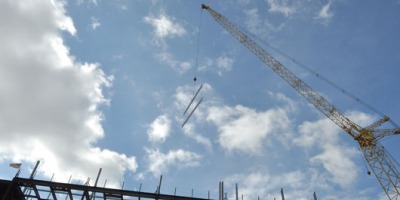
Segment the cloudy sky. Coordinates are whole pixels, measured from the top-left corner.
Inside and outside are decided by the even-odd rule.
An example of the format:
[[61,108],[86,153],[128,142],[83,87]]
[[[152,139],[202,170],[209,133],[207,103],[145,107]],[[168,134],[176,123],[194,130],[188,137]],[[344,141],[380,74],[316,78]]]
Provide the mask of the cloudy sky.
[[[281,187],[288,199],[311,199],[314,190],[320,199],[350,199],[367,200],[386,199],[375,177],[366,175],[368,170],[356,142],[343,131],[320,113],[293,89],[219,26],[201,6],[203,2],[224,15],[262,43],[263,47],[319,92],[354,121],[364,127],[379,119],[379,115],[366,108],[296,64],[301,63],[317,72],[392,118],[396,122],[400,122],[400,98],[398,84],[400,69],[400,0],[384,1],[313,0],[307,1],[277,0],[211,0],[207,1],[161,0],[69,0],[0,0],[0,129],[0,179],[11,179],[17,171],[7,165],[12,162],[23,162],[21,177],[28,177],[35,163],[39,160],[38,178],[63,182],[83,183],[89,178],[92,186],[100,167],[102,172],[99,184],[115,187],[136,190],[142,185],[142,191],[155,192],[160,175],[164,175],[161,191],[172,195],[176,186],[178,195],[190,195],[193,188],[195,197],[206,197],[209,190],[213,199],[218,198],[218,181],[224,181],[229,198],[233,198],[235,182],[239,184],[239,193],[246,199],[279,199]],[[394,158],[400,160],[399,137],[383,138],[382,143]],[[187,114],[183,114],[191,99],[201,84],[202,88]],[[202,102],[182,129],[182,123],[202,97]],[[294,58],[296,63],[286,58],[279,51]]]

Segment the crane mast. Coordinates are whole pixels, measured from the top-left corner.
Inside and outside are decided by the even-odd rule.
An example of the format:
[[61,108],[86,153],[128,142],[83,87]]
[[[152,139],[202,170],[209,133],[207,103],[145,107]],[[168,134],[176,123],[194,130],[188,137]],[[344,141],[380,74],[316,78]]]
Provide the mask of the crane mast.
[[400,128],[390,129],[377,129],[375,128],[390,120],[389,117],[385,117],[374,123],[364,128],[360,126],[348,118],[340,111],[331,104],[322,96],[303,81],[283,65],[269,53],[261,47],[248,36],[239,29],[236,25],[220,14],[208,6],[203,4],[201,8],[207,10],[217,23],[218,23],[249,50],[268,66],[303,96],[320,111],[331,120],[357,141],[366,160],[383,189],[390,200],[395,200],[400,199],[400,174],[394,163],[378,140],[388,135],[400,134]]

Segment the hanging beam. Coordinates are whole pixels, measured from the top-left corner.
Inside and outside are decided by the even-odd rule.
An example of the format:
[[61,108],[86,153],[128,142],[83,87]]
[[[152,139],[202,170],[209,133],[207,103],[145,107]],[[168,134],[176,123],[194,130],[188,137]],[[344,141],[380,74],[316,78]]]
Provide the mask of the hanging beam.
[[192,111],[181,126],[184,127],[184,126],[192,115],[202,101],[203,99],[202,97],[200,100],[196,105]]
[[189,104],[185,110],[183,114],[184,116],[188,110],[197,96],[201,89],[202,89],[203,85],[202,83],[201,85],[191,100]]

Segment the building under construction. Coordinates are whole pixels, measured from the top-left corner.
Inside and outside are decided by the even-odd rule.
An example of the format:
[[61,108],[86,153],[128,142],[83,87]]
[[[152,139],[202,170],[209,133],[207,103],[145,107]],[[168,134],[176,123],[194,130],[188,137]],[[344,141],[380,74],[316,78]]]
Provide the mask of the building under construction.
[[48,181],[15,177],[13,180],[0,180],[0,192],[1,200],[14,200],[35,199],[40,200],[47,199],[56,200],[60,199],[65,200],[73,200],[77,199],[81,200],[104,199],[136,199],[140,200],[142,198],[148,199],[179,200],[207,200],[209,199],[201,198],[161,194],[158,192],[152,193],[119,189],[115,189],[92,186],[77,184],[72,184]]
[[[11,180],[0,180],[0,194],[1,200],[25,200],[29,199],[36,200],[84,200],[107,199],[111,200],[134,199],[141,200],[142,198],[146,199],[163,200],[212,200],[208,192],[208,198],[201,198],[190,196],[180,196],[173,194],[161,194],[159,189],[154,193],[119,189],[107,188],[87,185],[83,184],[76,184],[64,183],[26,178],[15,177]],[[219,200],[228,200],[227,195],[224,191],[223,181],[219,183]],[[237,184],[236,186],[236,200],[239,200]],[[283,191],[281,188],[281,199],[285,200]],[[314,192],[314,200],[318,200]],[[241,199],[243,199],[242,195]]]
[[[139,191],[129,190],[123,189],[123,184],[121,189],[110,188],[102,187],[98,187],[97,183],[101,173],[102,169],[100,168],[95,184],[91,187],[88,183],[82,184],[65,183],[35,179],[36,170],[40,162],[38,161],[29,178],[23,178],[19,177],[20,169],[12,180],[4,180],[0,179],[0,200],[26,200],[30,199],[35,200],[72,200],[76,199],[83,200],[108,199],[113,200],[134,199],[141,200],[142,198],[146,199],[163,200],[213,200],[210,196],[210,192],[208,192],[207,198],[193,197],[193,191],[191,196],[182,196],[176,195],[176,188],[174,194],[160,194],[162,181],[162,176],[160,176],[160,181],[155,192],[143,192],[139,187]],[[219,182],[219,195],[218,200],[228,200],[227,194],[224,190],[224,182]],[[238,186],[236,183],[235,199],[239,200]],[[285,200],[283,189],[281,189],[281,199]],[[318,200],[314,191],[314,200]],[[243,194],[240,199],[243,200]]]

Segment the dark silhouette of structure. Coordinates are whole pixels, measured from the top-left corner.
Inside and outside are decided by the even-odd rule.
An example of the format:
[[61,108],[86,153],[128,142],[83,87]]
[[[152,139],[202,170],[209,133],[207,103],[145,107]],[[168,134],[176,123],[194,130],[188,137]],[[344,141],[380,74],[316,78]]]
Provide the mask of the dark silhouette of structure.
[[110,199],[114,200],[125,199],[136,199],[140,200],[142,198],[160,200],[210,200],[210,199],[181,196],[171,195],[165,194],[144,192],[98,187],[85,185],[64,183],[40,180],[15,177],[12,181],[6,180],[0,180],[0,194],[1,200],[15,200],[34,199],[39,200],[48,199],[59,200],[57,199],[67,200],[65,199],[74,200],[81,200]]

